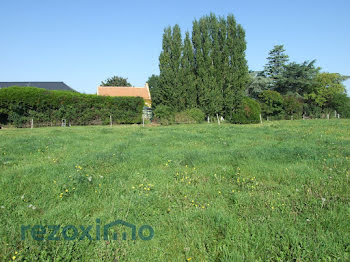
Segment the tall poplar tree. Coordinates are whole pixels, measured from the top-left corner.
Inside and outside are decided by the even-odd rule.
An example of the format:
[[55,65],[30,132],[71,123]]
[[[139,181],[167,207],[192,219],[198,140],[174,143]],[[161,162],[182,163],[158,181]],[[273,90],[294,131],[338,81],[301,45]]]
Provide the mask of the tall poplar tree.
[[172,35],[170,49],[171,60],[170,61],[170,67],[172,78],[171,84],[173,93],[172,106],[176,111],[180,111],[185,109],[184,103],[181,103],[181,96],[183,95],[181,74],[180,70],[182,54],[183,49],[183,45],[180,26],[176,24],[172,30]]
[[169,27],[164,30],[163,36],[162,51],[160,55],[159,60],[160,76],[159,74],[160,94],[161,100],[163,104],[170,106],[175,110],[180,111],[178,110],[184,109],[179,100],[182,92],[181,89],[181,82],[180,69],[182,50],[182,40],[180,27],[176,24],[173,28]]
[[164,29],[162,44],[162,51],[159,57],[159,66],[160,72],[159,79],[158,102],[158,104],[162,104],[170,106],[172,104],[173,90],[172,83],[171,60],[171,38],[172,40],[171,26]]
[[183,104],[184,108],[192,108],[197,107],[197,95],[195,82],[194,61],[194,57],[193,48],[190,37],[189,32],[186,32],[184,41],[183,54],[181,60],[181,89],[180,102]]
[[246,44],[245,39],[245,33],[242,27],[236,23],[235,18],[231,14],[227,18],[221,17],[218,18],[213,14],[194,20],[192,30],[192,40],[189,33],[186,33],[184,41],[182,43],[180,27],[176,25],[172,28],[166,28],[163,35],[163,49],[159,59],[160,63],[159,92],[163,104],[173,107],[177,112],[188,108],[197,107],[201,109],[206,115],[215,116],[216,114],[223,115],[229,119],[233,119],[232,116],[241,106],[246,84],[249,78],[247,63],[245,57]]
[[242,26],[238,24],[237,29],[237,43],[235,57],[236,63],[235,70],[236,68],[235,75],[236,73],[235,82],[235,97],[234,108],[240,107],[242,104],[242,100],[244,96],[245,92],[245,88],[249,80],[249,72],[246,58],[245,57],[246,45],[245,36],[245,32]]
[[193,23],[192,32],[192,38],[194,57],[194,65],[195,81],[195,85],[197,96],[197,106],[204,111],[204,78],[206,70],[205,69],[204,59],[202,51],[202,43],[201,34],[200,30],[199,23],[196,19]]
[[224,92],[224,104],[225,116],[229,116],[234,109],[235,101],[235,94],[236,70],[236,62],[235,58],[237,42],[236,31],[236,22],[233,16],[229,15],[227,18],[227,40],[226,38],[227,44],[227,53],[225,54],[228,58],[227,63],[227,74],[225,84],[226,86]]
[[210,63],[209,70],[209,111],[211,115],[217,114],[222,115],[223,109],[223,92],[222,94],[223,87],[222,68],[221,63],[222,65],[222,53],[220,49],[219,36],[219,31],[220,27],[219,22],[217,18],[214,14],[210,14],[207,20],[209,31],[211,46],[209,54],[209,59]]
[[213,102],[212,92],[212,85],[214,84],[213,75],[213,68],[212,61],[210,56],[211,48],[211,41],[209,33],[209,24],[208,17],[203,17],[199,20],[199,24],[201,39],[201,50],[203,59],[202,70],[202,75],[200,76],[202,80],[203,96],[203,111],[208,115],[213,115],[215,110]]

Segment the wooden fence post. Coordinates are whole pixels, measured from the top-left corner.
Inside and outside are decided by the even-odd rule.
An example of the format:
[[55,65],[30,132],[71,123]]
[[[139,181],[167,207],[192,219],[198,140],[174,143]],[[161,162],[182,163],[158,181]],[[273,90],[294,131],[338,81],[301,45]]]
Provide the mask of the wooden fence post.
[[33,129],[34,125],[33,118],[31,120],[31,129]]
[[216,114],[218,123],[218,125],[220,125],[220,121],[218,115],[219,114]]
[[112,116],[110,114],[110,124],[111,128],[113,124],[112,120]]
[[259,114],[260,120],[261,125],[263,123],[262,120],[262,116],[263,115]]
[[327,120],[331,119],[330,118],[330,116],[328,112],[327,114]]

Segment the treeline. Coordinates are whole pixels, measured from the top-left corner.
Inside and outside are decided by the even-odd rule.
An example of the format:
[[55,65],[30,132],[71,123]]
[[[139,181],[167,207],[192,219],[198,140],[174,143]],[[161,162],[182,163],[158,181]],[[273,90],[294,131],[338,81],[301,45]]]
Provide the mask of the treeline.
[[263,71],[248,71],[247,62],[245,56],[246,45],[244,28],[238,24],[233,16],[219,17],[212,14],[193,21],[192,32],[186,32],[183,39],[179,25],[165,28],[162,43],[162,51],[159,57],[159,64],[160,74],[151,76],[148,81],[152,98],[152,107],[156,109],[161,106],[160,112],[168,111],[183,112],[192,108],[199,108],[206,117],[213,119],[218,116],[222,116],[231,123],[258,123],[260,112],[264,118],[275,119],[284,119],[299,118],[303,115],[316,118],[325,117],[329,114],[333,116],[334,111],[342,117],[350,117],[350,99],[346,94],[343,83],[348,77],[335,73],[321,72],[320,68],[315,65],[315,61],[306,61],[302,63],[289,62],[289,58],[285,53],[283,45],[276,46],[271,50],[267,59],[268,61]]
[[236,21],[232,14],[224,18],[211,14],[194,21],[191,32],[186,32],[183,40],[180,27],[176,25],[165,29],[163,34],[162,49],[159,59],[159,66],[160,72],[159,76],[152,75],[148,82],[151,89],[152,105],[155,109],[160,105],[168,106],[177,113],[192,108],[197,108],[203,111],[206,116],[222,116],[233,123],[242,110],[244,94],[249,77],[247,63],[245,56],[246,45],[244,29]]
[[284,45],[276,45],[269,53],[264,70],[259,72],[250,72],[250,78],[246,90],[246,94],[260,102],[262,111],[264,117],[272,119],[281,119],[300,118],[303,116],[315,118],[337,117],[338,115],[343,118],[350,118],[350,99],[347,95],[343,82],[350,77],[335,73],[321,72],[321,68],[317,66],[315,60],[309,61],[305,61],[301,63],[289,62],[289,57],[285,52]]
[[139,97],[110,97],[82,94],[74,92],[64,91],[49,91],[44,89],[32,87],[10,87],[0,89],[0,124],[11,124],[21,128],[29,125],[31,119],[34,120],[35,125],[60,125],[63,118],[69,124],[78,125],[109,124],[111,115],[113,123],[128,124],[140,123],[142,118],[142,111],[144,103],[143,99]]

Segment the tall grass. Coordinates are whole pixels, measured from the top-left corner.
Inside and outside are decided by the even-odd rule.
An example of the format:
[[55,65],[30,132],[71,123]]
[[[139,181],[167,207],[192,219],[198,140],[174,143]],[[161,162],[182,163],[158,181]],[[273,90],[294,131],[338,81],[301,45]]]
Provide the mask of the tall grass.
[[[350,120],[310,120],[269,122],[262,125],[221,125],[207,124],[158,127],[144,127],[137,126],[50,128],[0,130],[0,260],[33,261],[259,261],[350,261],[349,177],[350,173]],[[120,218],[139,227],[146,224],[154,229],[154,238],[148,241],[136,239],[100,241],[95,240],[53,241],[35,241],[28,232],[25,240],[21,240],[21,225],[85,225],[92,225],[91,236],[96,236],[96,218],[104,225]],[[118,233],[123,231],[119,226]]]

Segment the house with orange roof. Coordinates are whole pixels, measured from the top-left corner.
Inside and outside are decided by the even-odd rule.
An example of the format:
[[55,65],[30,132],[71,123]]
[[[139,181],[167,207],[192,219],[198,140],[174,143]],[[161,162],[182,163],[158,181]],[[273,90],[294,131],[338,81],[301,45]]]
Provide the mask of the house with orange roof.
[[141,97],[143,98],[147,107],[151,107],[151,97],[148,84],[147,82],[144,87],[132,87],[112,86],[98,86],[97,89],[97,95],[104,96],[124,96]]

